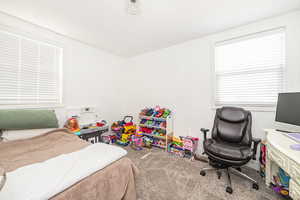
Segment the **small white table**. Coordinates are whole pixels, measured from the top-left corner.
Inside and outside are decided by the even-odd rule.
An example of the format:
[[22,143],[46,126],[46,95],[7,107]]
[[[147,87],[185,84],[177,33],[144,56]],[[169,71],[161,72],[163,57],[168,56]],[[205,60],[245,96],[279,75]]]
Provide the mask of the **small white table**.
[[273,174],[278,170],[278,166],[282,168],[286,173],[288,173],[291,178],[289,185],[289,189],[290,195],[294,200],[300,200],[300,151],[292,150],[289,146],[293,144],[297,144],[297,142],[285,135],[286,133],[279,132],[273,129],[265,129],[266,135],[267,146],[266,167],[266,183],[269,187]]

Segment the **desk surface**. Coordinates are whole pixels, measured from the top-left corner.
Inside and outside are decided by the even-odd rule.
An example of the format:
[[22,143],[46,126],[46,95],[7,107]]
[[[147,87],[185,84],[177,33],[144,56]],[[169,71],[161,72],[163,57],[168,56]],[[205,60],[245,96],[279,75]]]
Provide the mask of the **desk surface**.
[[300,163],[300,151],[297,151],[290,148],[290,145],[296,144],[300,144],[295,141],[287,136],[286,133],[280,132],[273,129],[266,129],[265,131],[267,134],[267,140],[268,142],[282,153],[286,155],[291,159],[295,161],[296,163]]

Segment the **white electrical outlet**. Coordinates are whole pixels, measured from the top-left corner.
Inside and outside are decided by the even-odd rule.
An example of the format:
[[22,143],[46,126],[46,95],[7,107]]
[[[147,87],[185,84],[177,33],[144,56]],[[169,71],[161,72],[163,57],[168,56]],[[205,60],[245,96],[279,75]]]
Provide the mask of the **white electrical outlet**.
[[81,113],[94,113],[95,112],[95,108],[93,107],[82,107],[81,109]]

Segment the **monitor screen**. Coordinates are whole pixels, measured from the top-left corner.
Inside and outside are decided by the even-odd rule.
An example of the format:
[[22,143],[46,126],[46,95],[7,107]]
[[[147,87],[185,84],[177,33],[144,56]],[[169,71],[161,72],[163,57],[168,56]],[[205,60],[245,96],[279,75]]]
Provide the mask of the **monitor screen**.
[[294,93],[279,93],[277,105],[276,116],[276,121],[279,122],[295,125],[300,126],[300,92],[296,92]]

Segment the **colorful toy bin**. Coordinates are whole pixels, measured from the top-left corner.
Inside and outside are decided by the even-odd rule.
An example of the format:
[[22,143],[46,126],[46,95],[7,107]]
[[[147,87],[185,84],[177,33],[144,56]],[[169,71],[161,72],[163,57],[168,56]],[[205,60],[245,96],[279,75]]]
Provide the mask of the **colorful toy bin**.
[[133,122],[133,117],[131,116],[126,116],[120,121],[114,122],[111,127],[112,133],[113,131],[116,135],[117,139],[116,143],[120,145],[127,146],[131,141],[131,136],[135,134],[136,132],[137,127],[136,126]]

